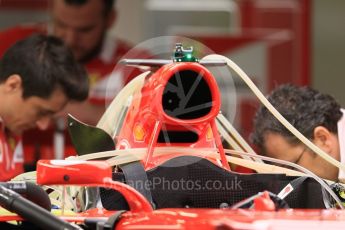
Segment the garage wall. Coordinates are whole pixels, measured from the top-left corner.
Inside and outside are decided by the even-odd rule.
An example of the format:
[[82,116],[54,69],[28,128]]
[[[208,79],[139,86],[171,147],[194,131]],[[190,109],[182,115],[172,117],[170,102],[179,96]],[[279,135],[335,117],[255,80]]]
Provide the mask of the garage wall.
[[312,83],[314,87],[324,92],[332,94],[342,105],[344,108],[345,104],[345,24],[345,0],[333,0],[329,1],[321,0],[313,0],[312,31],[312,77]]

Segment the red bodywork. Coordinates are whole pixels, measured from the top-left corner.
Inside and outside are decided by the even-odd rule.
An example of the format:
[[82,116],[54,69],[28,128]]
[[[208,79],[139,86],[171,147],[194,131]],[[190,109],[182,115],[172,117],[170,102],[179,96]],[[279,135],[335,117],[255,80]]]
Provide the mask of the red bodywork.
[[[147,153],[142,163],[147,171],[181,154],[173,151],[170,155],[154,156],[154,148],[167,146],[180,147],[187,147],[195,149],[213,149],[220,154],[221,166],[229,170],[215,121],[220,109],[220,95],[215,79],[207,69],[198,63],[186,63],[182,62],[165,65],[148,77],[141,91],[134,95],[124,120],[123,125],[116,137],[117,149],[147,148]],[[305,229],[309,228],[322,229],[335,229],[345,226],[345,212],[341,210],[294,210],[290,209],[275,211],[274,205],[266,192],[254,200],[254,209],[189,209],[185,208],[177,209],[169,208],[154,210],[149,202],[137,191],[128,185],[112,180],[112,169],[106,162],[98,161],[76,161],[40,160],[37,166],[37,183],[41,185],[68,185],[91,186],[110,188],[119,191],[129,204],[130,210],[122,214],[114,229],[247,229]],[[170,80],[176,73],[187,70],[198,73],[197,81],[204,81],[209,89],[211,106],[208,112],[191,118],[182,119],[177,116],[169,115],[163,107],[163,97]],[[61,216],[61,218],[70,222],[82,223],[89,218],[95,218],[106,220],[116,212],[100,209],[93,209],[73,216]],[[158,141],[160,133],[166,131],[184,131],[196,133],[197,137],[195,141],[176,143]],[[21,220],[19,216],[1,216],[0,221]],[[204,157],[219,165],[216,159],[201,154],[200,157]],[[184,95],[188,99],[190,95],[186,91]]]
[[[341,210],[295,210],[289,209],[277,211],[273,211],[270,203],[265,195],[258,200],[259,205],[250,210],[246,209],[238,209],[234,210],[228,209],[168,209],[153,210],[145,198],[130,186],[110,180],[111,169],[105,162],[95,161],[86,162],[82,161],[78,162],[74,161],[53,161],[45,160],[39,162],[37,168],[38,175],[37,180],[39,184],[56,184],[90,186],[102,186],[118,190],[123,194],[130,206],[130,211],[123,213],[116,225],[115,229],[200,229],[245,229],[249,230],[296,229],[339,229],[345,225],[345,212]],[[82,223],[89,218],[107,219],[116,212],[100,209],[94,209],[72,216],[62,216],[61,218],[70,222]],[[1,216],[0,221],[21,220],[19,216]]]
[[[162,67],[156,72],[150,76],[139,94],[134,95],[132,103],[129,109],[122,128],[117,138],[117,149],[138,148],[147,148],[147,154],[143,163],[146,170],[153,168],[165,161],[176,156],[174,154],[167,157],[154,157],[153,153],[155,147],[168,146],[180,146],[194,148],[214,148],[216,153],[219,150],[222,162],[221,166],[226,169],[230,169],[229,168],[216,126],[215,119],[220,110],[220,96],[217,84],[212,74],[204,67],[197,63],[184,62],[168,64]],[[170,116],[164,111],[162,104],[163,93],[168,83],[169,79],[177,73],[185,70],[197,72],[201,78],[205,80],[210,90],[212,97],[212,106],[210,110],[207,114],[200,117],[189,119],[181,119]],[[159,133],[168,130],[179,131],[183,131],[187,130],[196,133],[198,137],[197,141],[190,143],[157,143]],[[188,92],[184,92],[188,96]]]

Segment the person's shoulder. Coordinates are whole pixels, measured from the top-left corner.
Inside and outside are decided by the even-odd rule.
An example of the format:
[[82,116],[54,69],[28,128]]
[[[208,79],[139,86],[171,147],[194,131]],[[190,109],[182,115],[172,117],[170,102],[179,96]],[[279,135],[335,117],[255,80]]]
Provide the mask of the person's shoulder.
[[117,44],[125,49],[129,49],[128,50],[132,48],[133,48],[134,45],[130,42],[124,39],[117,37],[114,38]]
[[22,24],[20,25],[15,25],[17,26],[7,28],[1,31],[0,32],[1,39],[11,40],[15,40],[15,41],[26,38],[27,37],[35,33],[45,33],[46,29],[46,25],[44,24]]
[[119,38],[115,38],[114,40],[116,44],[116,52],[118,56],[120,55],[122,56],[126,54],[128,52],[133,48],[133,44],[132,44],[129,42],[123,39]]
[[127,41],[124,40],[120,38],[117,38],[117,53],[120,54],[126,58],[143,58],[141,59],[151,58],[152,56],[151,52],[147,49],[143,47],[139,46],[136,46]]
[[118,37],[111,33],[107,33],[105,38],[103,44],[101,51],[95,60],[100,60],[105,63],[112,64],[116,63],[122,58],[147,58],[151,57],[151,56],[150,52],[143,48],[139,46],[135,46],[129,42],[123,39]]
[[13,27],[7,28],[1,31],[0,32],[0,56],[10,47],[15,43],[18,41],[30,36],[31,35],[35,33],[45,33],[45,28],[44,24],[25,24],[21,25],[18,25]]

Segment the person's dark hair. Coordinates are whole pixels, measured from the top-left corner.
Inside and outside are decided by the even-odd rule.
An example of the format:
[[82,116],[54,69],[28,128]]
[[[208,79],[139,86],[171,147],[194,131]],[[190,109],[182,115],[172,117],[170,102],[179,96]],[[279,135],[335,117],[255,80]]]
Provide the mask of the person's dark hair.
[[4,82],[10,76],[17,73],[21,78],[22,82],[23,94],[24,99],[34,95],[43,98],[49,98],[54,90],[59,87],[62,88],[67,97],[72,100],[81,101],[85,100],[88,96],[89,84],[87,75],[85,70],[75,59],[71,51],[64,45],[63,41],[53,36],[39,35],[33,35],[25,39],[19,41],[7,50],[0,63],[0,83]]
[[[289,84],[287,85],[283,85],[275,89],[267,98],[270,102],[282,115],[287,120],[298,130],[309,139],[313,139],[314,128],[318,126],[323,126],[333,133],[337,134],[337,123],[342,116],[342,113],[339,105],[332,96],[318,92],[318,91],[309,87],[299,87]],[[252,142],[260,148],[260,150],[265,151],[264,146],[264,137],[269,132],[280,134],[291,144],[298,144],[300,141],[288,130],[269,112],[265,106],[261,106],[258,110],[254,119],[254,130],[251,136]]]
[[[114,6],[115,0],[103,0],[104,6],[104,12],[106,16],[111,10]],[[86,4],[89,0],[64,0],[66,4],[71,5],[82,5]]]

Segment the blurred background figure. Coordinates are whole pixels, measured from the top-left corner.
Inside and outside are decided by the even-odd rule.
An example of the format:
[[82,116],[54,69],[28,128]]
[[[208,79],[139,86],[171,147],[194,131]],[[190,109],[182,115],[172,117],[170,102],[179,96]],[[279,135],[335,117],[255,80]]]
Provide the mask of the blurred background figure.
[[[51,19],[49,22],[41,23],[29,23],[17,25],[7,28],[0,33],[0,56],[14,43],[18,40],[35,33],[51,34],[63,40],[67,46],[71,49],[76,59],[86,67],[90,82],[90,88],[89,99],[82,103],[69,103],[64,112],[60,113],[63,118],[57,118],[54,126],[48,131],[33,130],[24,134],[24,144],[27,150],[34,158],[45,157],[63,158],[74,152],[66,131],[66,123],[64,118],[66,113],[71,113],[78,119],[90,125],[96,125],[101,116],[105,110],[105,103],[111,101],[113,98],[128,81],[138,73],[137,71],[131,75],[126,73],[133,71],[129,67],[120,69],[113,71],[115,66],[121,57],[127,53],[131,48],[129,44],[107,32],[115,24],[117,14],[114,4],[115,0],[55,0],[50,2],[48,9]],[[116,75],[116,81],[107,82],[111,75]]]
[[[73,114],[79,119],[84,122],[95,126],[105,109],[105,99],[111,100],[129,80],[122,71],[112,72],[119,59],[129,51],[131,47],[129,44],[117,38],[108,31],[116,21],[117,12],[114,7],[114,0],[54,0],[51,4],[51,13],[52,21],[48,28],[48,32],[62,39],[72,50],[76,58],[87,67],[91,85],[89,100],[82,105],[78,104],[77,106],[70,105],[66,110]],[[108,82],[108,77],[112,74],[116,74],[117,81]],[[112,92],[111,96],[106,94],[107,89]]]

